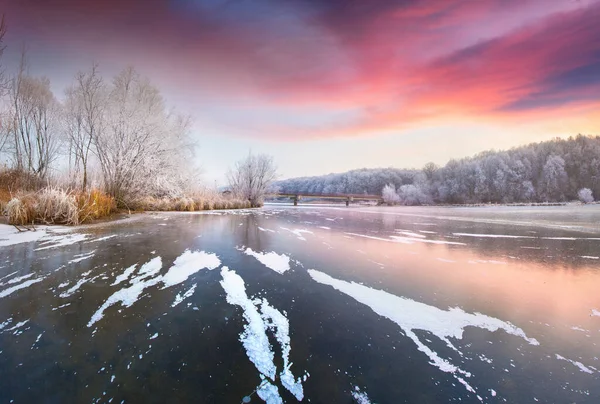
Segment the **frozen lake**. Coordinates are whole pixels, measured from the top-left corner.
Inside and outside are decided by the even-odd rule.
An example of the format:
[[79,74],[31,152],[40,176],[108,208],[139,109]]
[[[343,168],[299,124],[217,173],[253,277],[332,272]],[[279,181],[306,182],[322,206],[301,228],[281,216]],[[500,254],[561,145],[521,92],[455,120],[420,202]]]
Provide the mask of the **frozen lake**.
[[503,402],[516,403],[600,403],[600,205],[573,207],[503,208],[356,208],[268,206],[260,210],[217,212],[144,214],[125,221],[74,229],[54,227],[18,234],[8,225],[0,229],[0,403],[129,402],[183,402],[240,403],[246,395],[252,402],[377,403]]

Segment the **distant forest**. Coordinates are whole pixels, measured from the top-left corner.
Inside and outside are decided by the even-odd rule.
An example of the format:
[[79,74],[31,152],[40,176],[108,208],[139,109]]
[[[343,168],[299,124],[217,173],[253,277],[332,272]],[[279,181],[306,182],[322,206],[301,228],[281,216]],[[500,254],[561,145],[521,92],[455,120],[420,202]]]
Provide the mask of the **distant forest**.
[[588,188],[596,199],[600,197],[600,136],[579,136],[566,139],[556,138],[550,141],[534,143],[504,151],[485,151],[472,157],[450,160],[443,168],[429,162],[421,169],[408,169],[386,168],[353,170],[349,172],[312,177],[293,178],[276,182],[275,186],[282,193],[300,192],[318,194],[333,194],[338,193],[384,195],[387,201],[408,205],[443,203],[457,204],[474,203],[556,202],[581,199],[580,190]]

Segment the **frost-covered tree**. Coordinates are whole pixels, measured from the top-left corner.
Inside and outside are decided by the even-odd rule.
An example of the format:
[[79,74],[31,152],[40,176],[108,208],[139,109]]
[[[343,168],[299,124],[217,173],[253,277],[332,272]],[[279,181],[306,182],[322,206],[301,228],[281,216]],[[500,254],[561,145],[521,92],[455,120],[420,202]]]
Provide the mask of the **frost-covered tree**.
[[103,79],[99,74],[97,65],[93,65],[89,72],[77,72],[73,85],[66,90],[66,96],[64,116],[68,141],[69,153],[69,168],[74,171],[74,175],[78,176],[81,169],[81,187],[84,191],[88,185],[88,169],[90,157],[90,153],[93,149],[94,141],[98,139],[103,132],[106,121],[107,101],[107,87]]
[[539,187],[540,197],[543,199],[550,201],[559,201],[564,199],[564,192],[568,179],[565,169],[565,163],[564,159],[556,155],[550,155],[548,158],[542,170],[542,175]]
[[117,75],[109,88],[101,129],[93,139],[95,149],[103,174],[106,191],[120,202],[134,195],[163,193],[170,194],[181,186],[180,172],[189,160],[188,154],[192,149],[188,136],[189,120],[167,110],[159,90],[151,84],[149,80],[141,76],[130,66]]
[[229,170],[227,176],[231,190],[238,197],[248,200],[253,207],[261,206],[267,191],[271,186],[277,175],[277,169],[271,156],[263,154],[256,155],[249,153],[247,157],[242,160],[237,162],[233,168]]
[[42,179],[46,177],[51,165],[58,157],[62,136],[61,107],[51,90],[49,78],[41,77],[33,77],[27,73],[25,52],[23,52],[18,72],[11,81],[9,93],[10,106],[6,114],[6,129],[10,146],[10,156],[16,169],[29,172]]
[[578,191],[578,197],[581,202],[586,203],[590,203],[594,201],[593,195],[591,190],[588,188],[583,188]]
[[395,185],[393,184],[387,184],[383,187],[382,192],[382,197],[384,202],[391,205],[393,204],[397,204],[400,200],[400,198],[396,191]]

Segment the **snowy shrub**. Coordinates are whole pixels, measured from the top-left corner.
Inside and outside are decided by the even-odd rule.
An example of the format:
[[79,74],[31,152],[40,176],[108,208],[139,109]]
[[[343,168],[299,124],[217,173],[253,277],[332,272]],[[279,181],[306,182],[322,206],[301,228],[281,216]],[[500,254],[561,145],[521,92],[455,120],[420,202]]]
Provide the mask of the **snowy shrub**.
[[583,188],[578,191],[578,197],[581,202],[586,203],[590,203],[594,201],[593,195],[591,190],[588,188]]

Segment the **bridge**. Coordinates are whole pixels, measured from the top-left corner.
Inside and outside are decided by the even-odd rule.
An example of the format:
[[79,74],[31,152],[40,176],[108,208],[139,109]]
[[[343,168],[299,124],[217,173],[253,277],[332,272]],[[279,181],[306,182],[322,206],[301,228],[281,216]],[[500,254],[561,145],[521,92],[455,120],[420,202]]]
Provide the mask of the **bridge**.
[[282,197],[287,197],[293,200],[294,206],[298,206],[298,201],[302,198],[330,199],[339,200],[343,200],[346,202],[346,206],[349,206],[350,202],[363,200],[366,201],[376,201],[381,204],[383,201],[382,197],[378,195],[354,194],[322,194],[300,193],[280,193],[276,194],[271,194],[266,196],[275,198]]

